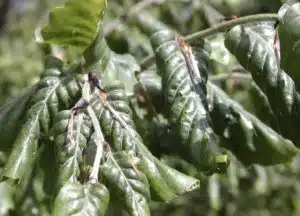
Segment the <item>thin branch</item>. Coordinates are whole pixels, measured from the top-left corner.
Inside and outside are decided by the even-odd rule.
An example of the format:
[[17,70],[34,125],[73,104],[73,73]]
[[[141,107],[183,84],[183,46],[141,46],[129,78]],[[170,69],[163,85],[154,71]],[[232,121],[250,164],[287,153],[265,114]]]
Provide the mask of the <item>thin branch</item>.
[[197,32],[193,34],[186,36],[185,39],[186,42],[191,42],[196,40],[200,38],[206,37],[220,32],[223,32],[237,25],[240,25],[252,22],[261,21],[265,21],[272,20],[276,21],[278,19],[278,15],[276,14],[258,14],[254,15],[251,15],[238,18],[226,22],[220,23],[220,24],[205,30]]
[[[240,25],[253,22],[262,21],[274,20],[275,22],[278,18],[278,14],[257,14],[255,15],[245,16],[225,22],[223,22],[217,25],[207,29],[188,35],[184,37],[184,40],[189,43],[197,40],[201,38],[207,37],[213,35],[217,33],[224,32],[233,27],[237,25]],[[154,55],[151,55],[142,60],[140,64],[142,69],[144,69],[148,67],[153,63],[154,59]]]
[[166,0],[144,0],[137,3],[130,8],[129,11],[127,10],[122,13],[119,18],[118,18],[107,24],[104,30],[104,34],[107,35],[109,34],[116,29],[121,25],[122,25],[122,19],[127,20],[137,13],[150,6],[153,4],[161,4]]
[[229,79],[236,79],[247,80],[251,80],[252,78],[252,76],[250,74],[234,72],[235,73],[222,73],[217,75],[211,76],[208,78],[210,81],[221,81]]
[[94,139],[95,143],[97,147],[96,153],[93,165],[92,170],[89,177],[89,182],[92,184],[97,183],[98,179],[98,176],[100,168],[100,163],[102,158],[103,152],[103,147],[105,143],[106,143],[103,135],[101,129],[99,122],[95,113],[89,104],[90,98],[90,94],[91,88],[90,83],[88,77],[85,77],[85,82],[82,89],[82,97],[75,105],[72,109],[71,116],[69,121],[68,130],[68,135],[72,143],[73,139],[73,127],[73,121],[74,115],[76,111],[82,109],[86,109],[91,120],[94,128],[96,137]]
[[100,127],[99,122],[95,113],[91,107],[89,105],[87,108],[87,111],[92,121],[93,125],[96,135],[95,141],[97,148],[95,157],[92,169],[92,171],[89,177],[89,182],[93,184],[98,182],[98,178],[100,167],[100,163],[102,158],[103,152],[103,147],[105,143],[105,140]]

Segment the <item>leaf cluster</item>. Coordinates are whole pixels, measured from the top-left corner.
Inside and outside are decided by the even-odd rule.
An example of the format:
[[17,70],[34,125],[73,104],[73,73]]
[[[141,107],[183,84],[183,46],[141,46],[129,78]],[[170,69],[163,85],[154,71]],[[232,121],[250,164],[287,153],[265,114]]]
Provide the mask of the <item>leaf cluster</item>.
[[[278,15],[258,15],[222,24],[223,14],[231,13],[229,5],[224,11],[215,1],[194,5],[195,1],[153,1],[154,6],[147,11],[141,11],[147,2],[124,1],[113,1],[107,6],[106,0],[89,1],[71,0],[61,6],[54,9],[49,13],[49,23],[41,26],[37,30],[39,44],[45,57],[41,74],[38,81],[8,103],[0,107],[0,194],[0,215],[128,215],[141,216],[166,214],[177,215],[195,215],[208,213],[216,215],[264,214],[268,206],[270,214],[275,214],[276,207],[286,214],[299,213],[299,204],[293,198],[299,196],[294,184],[299,176],[296,168],[299,163],[298,153],[300,144],[299,127],[299,77],[297,73],[298,17],[300,13],[300,3],[289,1],[280,8]],[[202,33],[211,37],[189,36],[185,38],[180,35],[207,28]],[[237,15],[244,14],[244,9],[233,5]],[[257,0],[250,4],[255,12]],[[118,16],[122,17],[111,22],[110,19]],[[195,11],[195,18],[187,14]],[[282,200],[275,198],[280,192]],[[287,208],[289,202],[293,203],[291,209]],[[216,35],[218,30],[227,31]],[[278,26],[274,25],[275,16]],[[205,20],[199,24],[199,18]]]

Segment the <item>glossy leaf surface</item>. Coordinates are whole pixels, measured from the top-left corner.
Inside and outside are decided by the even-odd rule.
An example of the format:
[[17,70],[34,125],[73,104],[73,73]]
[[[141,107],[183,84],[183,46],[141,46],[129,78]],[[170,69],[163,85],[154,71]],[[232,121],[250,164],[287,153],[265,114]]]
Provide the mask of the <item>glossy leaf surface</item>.
[[278,34],[280,41],[280,62],[282,69],[286,71],[291,77],[294,81],[298,91],[300,87],[299,63],[298,60],[300,56],[300,30],[299,32],[300,24],[300,3],[295,3],[297,4],[293,4],[286,6],[287,5],[282,6],[285,7],[281,10],[278,29]]
[[226,159],[218,162],[218,156],[226,158],[226,155],[222,155],[218,149],[215,135],[212,130],[210,124],[209,115],[205,106],[206,97],[205,92],[205,79],[202,75],[201,82],[197,86],[200,90],[200,92],[195,92],[189,73],[189,66],[181,52],[175,39],[175,35],[171,31],[163,30],[154,34],[151,39],[152,47],[156,54],[156,61],[159,71],[162,75],[162,83],[165,112],[171,127],[175,134],[177,134],[181,142],[179,146],[180,152],[187,160],[191,161],[202,170],[210,173],[223,171],[228,161]]
[[58,189],[67,182],[77,182],[82,171],[83,167],[83,152],[87,147],[87,143],[89,139],[92,129],[90,120],[82,113],[78,113],[74,118],[72,127],[72,137],[68,136],[71,131],[68,131],[71,114],[71,111],[65,110],[57,114],[54,121],[54,125],[51,132],[53,134],[55,134],[54,142],[56,147],[56,157],[58,169],[58,176],[57,185]]
[[252,78],[258,86],[266,95],[274,112],[279,128],[280,133],[287,138],[292,140],[296,146],[300,146],[300,140],[298,134],[298,129],[300,126],[300,117],[299,113],[300,101],[300,97],[297,91],[293,80],[283,71],[278,68],[276,57],[272,47],[271,43],[249,28],[245,27],[236,26],[227,33],[225,44],[228,49],[234,54],[242,66],[251,72]]
[[102,174],[107,185],[113,197],[120,200],[120,206],[124,205],[125,208],[129,215],[136,216],[145,216],[150,215],[148,204],[150,197],[150,191],[149,184],[145,175],[145,174],[133,167],[138,165],[139,158],[134,157],[133,155],[127,152],[119,152],[109,156],[107,160],[102,167]]
[[[215,131],[221,136],[225,146],[233,152],[239,160],[248,165],[255,163],[265,165],[272,165],[280,163],[284,163],[290,161],[299,151],[290,140],[285,139],[254,116],[243,109],[241,105],[231,99],[219,88],[211,83],[209,83],[208,86],[210,97],[212,101],[210,102],[212,107],[211,114],[213,121]],[[270,157],[266,157],[265,154],[270,155]]]
[[102,82],[104,86],[108,85],[112,85],[115,81],[119,81],[124,83],[125,89],[127,95],[133,95],[134,90],[133,88],[137,81],[135,77],[135,72],[140,70],[140,67],[135,59],[132,55],[128,54],[121,55],[116,53],[111,50],[107,43],[101,30],[97,36],[97,37],[84,53],[84,56],[86,60],[85,67],[89,68],[92,71],[102,76]]
[[134,123],[132,120],[132,112],[129,106],[128,101],[123,87],[120,83],[116,83],[113,85],[106,88],[108,102],[116,111],[118,115],[124,121],[125,125],[119,121],[117,119],[110,111],[101,104],[99,100],[92,100],[91,105],[97,115],[97,116],[106,139],[110,143],[111,147],[114,151],[131,151],[136,152],[137,156],[141,161],[141,171],[145,173],[150,184],[152,199],[159,200],[170,200],[179,195],[198,187],[200,183],[195,179],[183,174],[161,163],[158,159],[153,156],[149,150],[145,147],[141,138],[135,129]]
[[95,184],[86,184],[82,185],[76,182],[72,183],[68,183],[63,186],[54,202],[54,206],[52,215],[63,216],[75,216],[84,215],[97,216],[101,216],[105,215],[105,212],[108,205],[109,199],[109,193],[106,187],[99,183]]

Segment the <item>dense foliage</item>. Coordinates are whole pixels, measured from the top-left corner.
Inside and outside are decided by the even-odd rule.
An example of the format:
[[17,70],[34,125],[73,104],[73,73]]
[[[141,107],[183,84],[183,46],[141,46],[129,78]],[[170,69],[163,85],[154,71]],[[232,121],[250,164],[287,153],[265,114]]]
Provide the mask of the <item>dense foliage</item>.
[[131,215],[135,216],[160,215],[231,215],[300,215],[299,171],[300,123],[300,104],[298,64],[300,32],[300,2],[293,0],[285,2],[265,0],[212,1],[198,0],[145,0],[141,1],[97,0],[39,1],[6,0],[0,7],[1,48],[0,53],[0,136],[0,215],[73,215]]

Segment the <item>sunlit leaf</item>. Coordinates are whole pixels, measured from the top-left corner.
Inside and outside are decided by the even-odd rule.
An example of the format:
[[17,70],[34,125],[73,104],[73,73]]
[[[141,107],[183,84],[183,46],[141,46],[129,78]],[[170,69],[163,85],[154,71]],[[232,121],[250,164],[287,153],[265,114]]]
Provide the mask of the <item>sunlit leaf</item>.
[[[221,172],[225,169],[228,163],[226,155],[223,155],[218,148],[215,135],[212,130],[206,104],[206,91],[204,71],[200,71],[201,80],[195,87],[192,81],[190,67],[192,67],[191,63],[186,60],[182,54],[174,35],[170,30],[163,30],[154,34],[151,39],[152,47],[156,54],[156,61],[159,71],[162,75],[162,82],[164,106],[164,111],[168,120],[173,133],[177,135],[179,139],[176,148],[180,155],[197,166],[201,170],[210,173],[217,172]],[[218,159],[223,158],[222,161]]]
[[102,129],[107,141],[110,143],[111,147],[114,151],[121,151],[123,150],[136,152],[137,156],[141,161],[140,163],[141,171],[145,173],[150,185],[152,199],[159,200],[170,200],[178,195],[183,194],[198,187],[200,183],[195,179],[183,174],[163,164],[156,158],[152,154],[144,145],[142,140],[138,133],[136,132],[132,118],[131,110],[128,103],[128,99],[125,94],[123,86],[119,83],[115,83],[114,85],[108,86],[105,90],[107,93],[107,100],[126,124],[125,128],[114,115],[97,100],[92,100],[91,105],[98,117]]
[[69,0],[65,5],[57,7],[50,12],[49,17],[49,24],[43,26],[41,31],[44,41],[56,44],[63,45],[71,46],[75,48],[81,52],[85,50],[92,42],[95,39],[98,32],[99,24],[102,18],[105,7],[106,8],[107,4],[106,0],[88,0],[84,1],[78,0]]
[[119,200],[120,206],[124,205],[125,208],[128,213],[133,216],[145,216],[150,215],[148,204],[150,197],[150,190],[148,181],[145,174],[135,168],[135,166],[138,166],[138,162],[139,158],[137,158],[125,152],[119,152],[112,155],[110,155],[107,160],[102,167],[103,176],[108,187],[113,197]]

